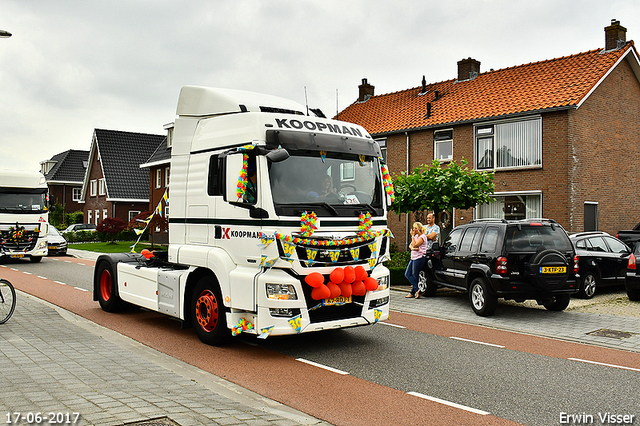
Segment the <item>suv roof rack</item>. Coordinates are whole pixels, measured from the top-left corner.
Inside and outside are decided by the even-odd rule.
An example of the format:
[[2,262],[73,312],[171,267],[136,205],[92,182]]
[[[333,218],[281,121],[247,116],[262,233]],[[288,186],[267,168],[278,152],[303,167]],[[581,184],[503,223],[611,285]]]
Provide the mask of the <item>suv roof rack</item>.
[[508,223],[508,221],[506,219],[502,218],[482,218],[478,219],[474,219],[469,222],[469,223],[488,222],[495,222]]

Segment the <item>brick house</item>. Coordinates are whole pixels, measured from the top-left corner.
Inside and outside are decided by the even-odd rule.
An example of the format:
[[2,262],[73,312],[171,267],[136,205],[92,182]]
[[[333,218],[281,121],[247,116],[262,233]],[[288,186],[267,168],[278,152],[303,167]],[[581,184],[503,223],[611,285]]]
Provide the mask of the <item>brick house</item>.
[[166,136],[160,135],[109,130],[95,129],[89,153],[89,163],[84,179],[82,190],[82,198],[84,202],[84,214],[85,222],[97,224],[106,217],[117,217],[127,222],[140,213],[149,209],[149,169],[142,169],[138,166],[146,161],[151,155],[165,140]]
[[[633,41],[626,42],[626,29],[616,20],[605,28],[605,47],[569,56],[486,72],[480,72],[480,62],[470,58],[459,61],[457,78],[428,85],[424,79],[421,86],[397,92],[375,96],[373,87],[363,78],[358,100],[338,114],[337,118],[363,125],[383,147],[391,173],[396,174],[438,160],[442,163],[467,159],[471,168],[495,172],[495,203],[452,213],[449,227],[478,218],[496,217],[510,219],[544,217],[555,219],[569,231],[600,230],[614,234],[620,229],[628,229],[640,220],[640,199],[635,180],[635,163],[640,156],[640,61]],[[390,213],[388,222],[399,248],[406,247],[411,217]]]
[[[169,123],[163,127],[167,132],[166,138],[145,162],[138,167],[149,170],[149,187],[150,201],[148,210],[154,212],[160,203],[162,207],[162,216],[166,219],[169,213],[169,206],[163,199],[164,194],[168,190],[170,178],[171,150],[174,123]],[[153,243],[168,244],[168,229],[162,230],[156,227],[150,230],[153,234]]]
[[68,150],[55,155],[48,160],[40,162],[41,172],[45,176],[49,189],[50,205],[60,204],[63,210],[63,214],[72,213],[83,209],[81,194],[85,174],[88,164],[89,152],[84,150]]

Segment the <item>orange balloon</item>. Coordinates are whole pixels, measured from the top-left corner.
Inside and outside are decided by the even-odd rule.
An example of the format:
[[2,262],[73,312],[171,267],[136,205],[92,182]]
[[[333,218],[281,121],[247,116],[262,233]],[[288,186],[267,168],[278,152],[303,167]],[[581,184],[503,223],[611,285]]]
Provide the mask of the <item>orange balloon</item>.
[[343,281],[343,282],[339,284],[339,286],[341,290],[341,295],[344,297],[351,297],[352,293],[352,288],[351,284],[345,281]]
[[368,276],[366,271],[363,266],[359,265],[354,268],[355,274],[355,279],[358,281],[364,281],[364,279]]
[[353,294],[355,296],[363,296],[365,295],[367,290],[363,282],[364,281],[356,281],[352,284]]
[[327,285],[331,293],[330,296],[330,298],[335,298],[341,295],[341,290],[338,284],[337,284],[333,282],[329,282]]
[[324,284],[324,278],[320,273],[316,272],[312,272],[312,273],[306,276],[305,278],[305,282],[309,285],[314,288],[316,288]]
[[355,271],[353,267],[351,266],[346,266],[344,269],[344,281],[348,282],[349,283],[353,283],[356,279],[355,275]]
[[344,270],[341,268],[336,268],[331,272],[330,277],[330,281],[336,284],[340,284],[344,279]]
[[377,289],[378,287],[377,279],[376,281],[373,277],[368,277],[364,279],[364,284],[367,290],[369,291],[373,291]]
[[311,295],[311,297],[315,300],[320,300],[329,298],[331,294],[331,292],[327,286],[323,284],[320,285],[320,286],[313,289]]

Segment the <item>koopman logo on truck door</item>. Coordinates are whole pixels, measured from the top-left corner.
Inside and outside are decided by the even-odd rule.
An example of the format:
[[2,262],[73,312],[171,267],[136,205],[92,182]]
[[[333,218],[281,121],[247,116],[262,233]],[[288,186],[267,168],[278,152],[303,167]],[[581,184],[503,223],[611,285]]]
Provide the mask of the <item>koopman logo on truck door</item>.
[[363,137],[363,135],[360,129],[353,127],[349,127],[345,125],[325,123],[321,122],[315,122],[307,120],[302,121],[294,119],[282,119],[276,118],[276,123],[279,128],[286,129],[299,129],[297,130],[305,129],[311,131],[316,131]]
[[261,238],[261,232],[251,231],[238,230],[234,230],[231,228],[226,228],[222,228],[222,235],[221,239],[242,238],[254,238],[258,239]]

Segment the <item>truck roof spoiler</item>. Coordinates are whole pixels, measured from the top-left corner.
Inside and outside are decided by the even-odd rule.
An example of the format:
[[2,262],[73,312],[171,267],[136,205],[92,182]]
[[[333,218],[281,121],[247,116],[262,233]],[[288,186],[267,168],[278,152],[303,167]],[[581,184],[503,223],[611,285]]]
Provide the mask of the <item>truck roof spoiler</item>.
[[298,103],[290,100],[274,96],[244,91],[196,86],[183,86],[180,92],[176,114],[180,116],[192,116],[196,117],[235,113],[252,112],[282,112],[286,113],[304,115],[305,107]]

